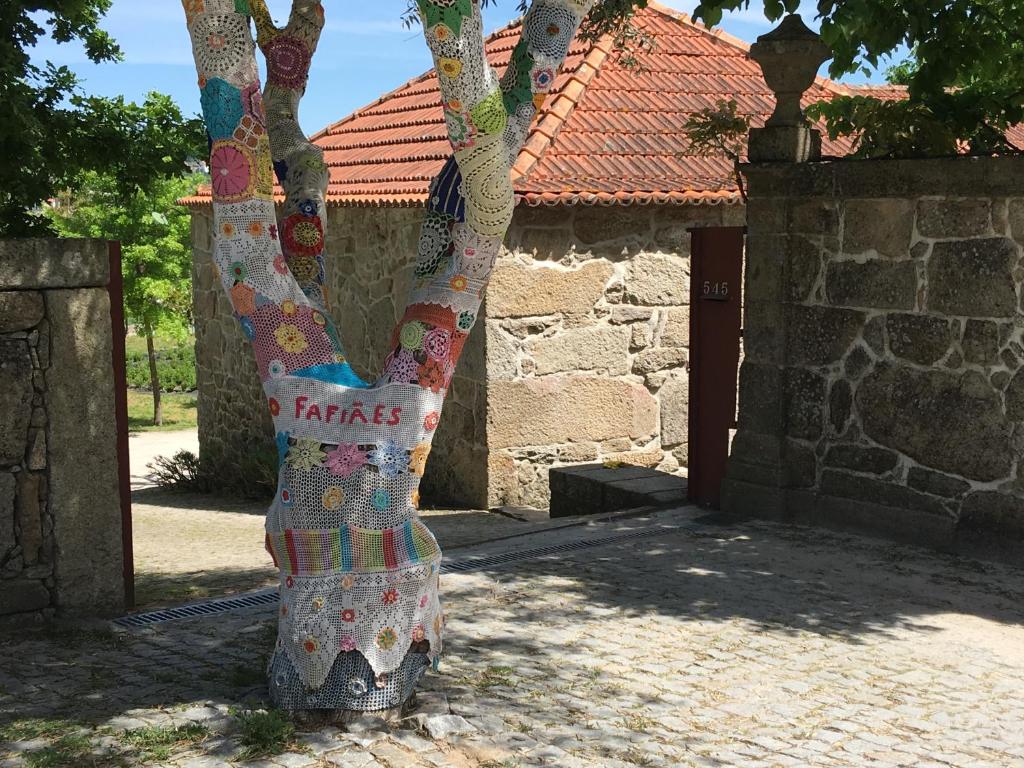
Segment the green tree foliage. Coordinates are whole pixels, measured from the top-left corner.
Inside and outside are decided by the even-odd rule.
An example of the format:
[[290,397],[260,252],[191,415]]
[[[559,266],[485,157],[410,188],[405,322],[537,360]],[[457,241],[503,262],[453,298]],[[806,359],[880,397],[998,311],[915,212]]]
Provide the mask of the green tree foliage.
[[[1024,3],[993,0],[822,0],[817,4],[822,36],[835,53],[829,71],[833,78],[863,70],[871,72],[903,46],[915,52],[912,63],[898,68],[893,76],[908,88],[907,101],[887,102],[865,96],[841,97],[815,105],[810,115],[823,118],[831,136],[856,135],[860,156],[950,156],[966,146],[972,153],[985,154],[1008,149],[1003,137],[1006,127],[1024,121]],[[723,11],[749,7],[749,0],[702,0],[694,14],[710,25],[719,23]],[[764,0],[765,15],[772,21],[798,9],[800,0]]]
[[150,360],[151,384],[154,396],[154,422],[160,424],[160,384],[153,341],[156,334],[181,338],[187,333],[192,321],[190,220],[187,210],[176,204],[177,199],[194,194],[205,177],[160,178],[126,196],[120,180],[110,173],[85,172],[76,191],[59,197],[58,207],[48,210],[47,217],[60,236],[109,239],[121,241],[126,319],[146,337]]
[[118,61],[121,54],[111,37],[99,27],[99,21],[110,6],[111,0],[1,0],[0,5],[0,154],[5,160],[5,177],[0,189],[0,236],[21,236],[49,232],[49,219],[38,214],[38,206],[61,190],[74,186],[80,175],[89,170],[115,173],[122,194],[126,195],[160,177],[181,174],[187,157],[200,157],[205,153],[203,124],[197,119],[185,119],[169,97],[151,94],[141,106],[120,100],[85,96],[72,70],[49,62],[33,63],[29,51],[47,36],[59,43],[79,43],[93,62]]
[[734,177],[743,201],[747,199],[745,186],[741,168],[741,159],[745,150],[751,122],[748,117],[740,114],[736,100],[719,99],[714,108],[705,108],[693,114],[682,127],[690,143],[690,149],[699,156],[723,155],[732,161]]

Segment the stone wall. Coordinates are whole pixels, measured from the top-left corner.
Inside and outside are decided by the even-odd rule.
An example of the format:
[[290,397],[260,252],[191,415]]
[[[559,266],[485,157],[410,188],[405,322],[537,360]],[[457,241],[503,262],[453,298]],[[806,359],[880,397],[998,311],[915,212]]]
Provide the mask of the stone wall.
[[123,555],[112,363],[112,335],[109,296],[109,261],[107,245],[104,241],[0,240],[0,618],[21,622],[25,616],[52,616],[58,610],[63,613],[111,614],[124,609]]
[[[508,505],[547,507],[549,467],[600,460],[624,461],[674,471],[686,465],[689,325],[689,227],[744,225],[744,210],[739,206],[533,207],[518,207],[482,311],[483,319],[468,342],[450,393],[424,481],[425,499],[481,507]],[[362,375],[380,371],[392,330],[410,287],[421,209],[332,207],[329,212],[327,285],[331,306],[353,367]],[[214,277],[210,259],[210,211],[193,210],[200,440],[203,451],[246,450],[256,438],[269,446],[271,429],[250,350]]]
[[750,188],[744,365],[741,372],[740,422],[724,492],[728,510],[866,527],[932,544],[949,544],[980,533],[1024,537],[1024,275],[1024,199],[1020,197],[1024,158],[962,159],[761,165],[748,168]]
[[489,452],[489,507],[503,504],[547,507],[549,499],[548,471],[552,466],[599,461],[618,461],[673,471],[687,465],[687,418],[689,350],[690,227],[744,225],[744,208],[724,205],[546,208],[519,208],[486,298],[487,444]]

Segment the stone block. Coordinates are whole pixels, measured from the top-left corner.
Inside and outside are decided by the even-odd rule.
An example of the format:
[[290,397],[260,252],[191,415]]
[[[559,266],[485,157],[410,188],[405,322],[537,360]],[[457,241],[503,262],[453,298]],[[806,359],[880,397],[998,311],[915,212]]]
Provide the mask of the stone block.
[[852,350],[847,357],[844,366],[844,371],[846,376],[851,379],[858,379],[871,367],[873,360],[867,352],[862,346],[856,345]]
[[502,265],[494,270],[487,292],[487,314],[493,318],[508,318],[566,314],[589,314],[603,295],[606,286],[613,274],[613,266],[602,259],[584,263],[579,269],[569,270],[550,267],[526,267],[516,264]]
[[817,484],[817,458],[813,450],[806,445],[789,439],[786,443],[786,460],[787,486],[794,488],[811,488]]
[[579,376],[550,376],[537,379],[492,382],[488,392],[488,440],[490,449],[521,446],[559,444],[571,441],[599,441],[622,436],[633,438],[648,437],[655,432],[658,403],[642,385],[620,380]]
[[663,310],[664,326],[661,332],[660,345],[664,347],[690,347],[690,306],[683,307],[670,307]]
[[688,349],[679,347],[657,347],[644,350],[637,354],[633,363],[633,372],[642,375],[683,366],[688,362]]
[[853,255],[873,251],[887,258],[902,258],[908,253],[913,235],[915,208],[913,201],[890,198],[880,199],[848,199],[843,207],[844,222],[842,252]]
[[787,423],[786,434],[792,437],[810,440],[817,439],[823,432],[823,410],[826,387],[825,379],[814,372],[798,368],[785,370],[785,404]]
[[106,286],[109,281],[109,255],[107,242],[99,240],[42,238],[0,239],[0,290],[19,289],[90,287]]
[[949,514],[947,507],[941,500],[899,485],[833,469],[827,469],[822,473],[821,486],[821,493],[880,505],[921,511],[940,516],[945,516]]
[[919,467],[913,467],[909,470],[907,482],[909,487],[921,492],[948,498],[958,498],[970,489],[970,484],[963,480],[942,473],[936,472]]
[[917,294],[917,276],[916,265],[910,261],[894,262],[875,259],[862,263],[851,261],[832,262],[828,265],[826,273],[826,294],[828,302],[833,305],[882,309],[900,309],[909,310],[914,308]]
[[34,566],[39,560],[39,555],[43,540],[42,519],[40,504],[40,496],[42,476],[27,472],[18,473],[17,492],[15,507],[20,535],[19,539],[25,564]]
[[835,434],[842,434],[846,429],[852,410],[852,388],[848,381],[840,379],[833,384],[829,396],[829,422]]
[[515,250],[527,253],[534,258],[542,260],[558,261],[573,251],[572,235],[567,228],[554,229],[550,228],[522,228]]
[[789,246],[787,254],[789,266],[789,277],[787,285],[787,299],[796,302],[803,302],[811,299],[811,292],[817,282],[821,269],[821,246],[804,237],[793,235],[789,237]]
[[678,372],[668,377],[658,392],[658,398],[661,414],[661,435],[662,445],[666,447],[685,444],[688,442],[689,396],[689,376],[682,372]]
[[824,459],[825,466],[833,468],[842,469],[863,473],[881,475],[891,471],[898,465],[898,455],[890,450],[874,447],[849,444],[839,444],[830,446]]
[[87,612],[93,615],[118,612],[124,608],[123,558],[113,383],[111,372],[112,349],[109,298],[105,289],[47,291],[46,298],[54,363],[46,374],[51,434],[61,436],[49,444],[49,499],[58,556],[55,566],[56,592],[61,610],[71,613]]
[[765,434],[781,435],[783,430],[782,388],[782,370],[775,366],[763,365],[745,359],[740,367],[739,384],[739,424],[741,432],[748,431]]
[[636,323],[628,327],[630,331],[629,346],[630,350],[639,350],[648,346],[652,343],[654,334],[653,330],[648,323]]
[[789,212],[789,231],[815,236],[834,236],[839,234],[839,211],[834,201],[818,199],[816,200],[799,200],[792,203]]
[[788,125],[751,128],[747,147],[750,163],[772,163],[776,162],[803,163],[820,158],[821,152],[821,133],[810,126]]
[[629,369],[628,348],[631,333],[629,327],[605,325],[563,330],[555,335],[533,339],[527,343],[525,350],[532,357],[536,364],[535,372],[539,375],[582,370],[589,371],[605,371],[611,375],[624,375]]
[[30,350],[26,340],[0,340],[0,467],[21,463],[26,453],[29,426],[32,413],[33,385],[33,372]]
[[15,476],[7,472],[0,472],[0,561],[4,560],[7,554],[15,545],[15,515],[16,483]]
[[690,222],[683,223],[666,223],[656,226],[654,234],[654,246],[659,250],[681,256],[691,255],[691,245]]
[[51,603],[50,593],[41,581],[24,579],[3,581],[3,587],[0,591],[0,615],[6,615],[33,612],[49,607]]
[[950,325],[947,319],[939,317],[915,314],[891,314],[886,319],[886,327],[888,334],[890,348],[894,355],[925,366],[932,365],[944,357],[949,348],[951,340]]
[[864,430],[877,443],[902,452],[924,466],[981,481],[994,481],[1009,477],[1014,459],[1012,445],[1012,425],[1004,418],[1001,398],[981,374],[974,372],[957,373],[881,365],[860,383],[855,400]]
[[996,322],[972,319],[968,319],[966,323],[961,344],[965,360],[969,363],[981,365],[997,365],[999,361],[999,329]]
[[1019,243],[1024,244],[1024,199],[1015,199],[1009,201],[1008,208],[1008,215],[1010,231],[1011,236]]
[[977,199],[963,198],[961,199],[925,199],[918,202],[917,229],[921,235],[928,238],[947,239],[975,237],[992,234],[992,213],[990,200],[981,198]]
[[971,494],[964,499],[959,526],[960,530],[973,533],[983,532],[1017,540],[1024,540],[1024,498],[993,492],[979,492]]
[[34,327],[44,318],[44,306],[41,293],[33,291],[0,291],[0,333],[28,330]]
[[689,259],[673,255],[641,253],[630,260],[627,270],[624,297],[625,303],[651,306],[688,304],[690,293],[690,266]]
[[588,245],[620,240],[634,236],[647,236],[650,228],[650,211],[639,211],[634,208],[593,206],[578,206],[573,219],[573,231],[576,237],[581,243]]
[[813,306],[790,305],[786,307],[788,329],[790,362],[795,365],[826,365],[841,360],[857,337],[864,323],[864,314],[853,310]]
[[1012,421],[1024,421],[1024,370],[1020,370],[1011,380],[1005,394],[1006,402],[1006,414],[1008,419]]
[[485,328],[486,342],[486,372],[488,377],[492,379],[514,379],[519,375],[518,354],[518,346],[515,339],[501,329],[495,321],[487,319]]
[[927,297],[928,309],[935,313],[973,317],[1014,317],[1018,308],[1014,271],[1018,264],[1020,252],[1019,247],[1011,240],[1003,238],[990,238],[955,242],[936,242],[928,266],[928,288]]

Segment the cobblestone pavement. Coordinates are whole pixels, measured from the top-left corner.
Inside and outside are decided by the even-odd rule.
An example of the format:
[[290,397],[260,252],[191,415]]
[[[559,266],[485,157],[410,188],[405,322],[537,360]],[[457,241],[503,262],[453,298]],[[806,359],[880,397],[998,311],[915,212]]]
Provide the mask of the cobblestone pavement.
[[[146,765],[205,768],[235,763],[253,768],[405,768],[409,766],[540,766],[629,768],[633,766],[1024,766],[1024,572],[998,565],[939,555],[874,540],[762,522],[718,526],[691,510],[678,510],[643,520],[617,520],[498,542],[473,550],[481,554],[557,544],[655,525],[656,534],[443,577],[449,619],[447,653],[440,673],[429,676],[417,711],[391,730],[367,721],[297,735],[283,755],[245,761],[245,710],[263,705],[260,669],[273,631],[272,609],[253,609],[205,619],[174,622],[120,636],[75,627],[47,635],[23,632],[0,639],[0,737],[21,739],[0,747],[2,768],[117,765],[116,755]],[[144,756],[134,729],[197,722],[206,727],[165,753]],[[71,751],[76,762],[43,761]]]
[[[239,501],[207,495],[174,493],[158,489],[144,489],[133,493],[133,537],[136,579],[136,603],[139,609],[178,604],[184,601],[254,590],[276,583],[277,573],[264,546],[264,528],[265,502]],[[422,516],[434,532],[444,549],[450,550],[548,525],[526,525],[524,521],[485,511],[440,509],[422,511]]]

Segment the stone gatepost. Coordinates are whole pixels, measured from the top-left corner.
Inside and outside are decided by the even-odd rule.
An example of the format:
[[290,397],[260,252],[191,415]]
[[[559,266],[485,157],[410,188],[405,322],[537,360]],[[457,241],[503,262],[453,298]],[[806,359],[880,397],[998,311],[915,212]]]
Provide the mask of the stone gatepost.
[[105,241],[35,239],[27,240],[0,240],[0,622],[60,614],[110,615],[124,609],[125,591],[113,368],[108,245]]
[[1018,156],[806,162],[798,142],[789,142],[790,155],[746,166],[749,188],[746,287],[745,357],[740,376],[739,426],[722,495],[725,511],[861,529],[921,544],[981,550],[1024,562],[1024,333],[1024,159]]

